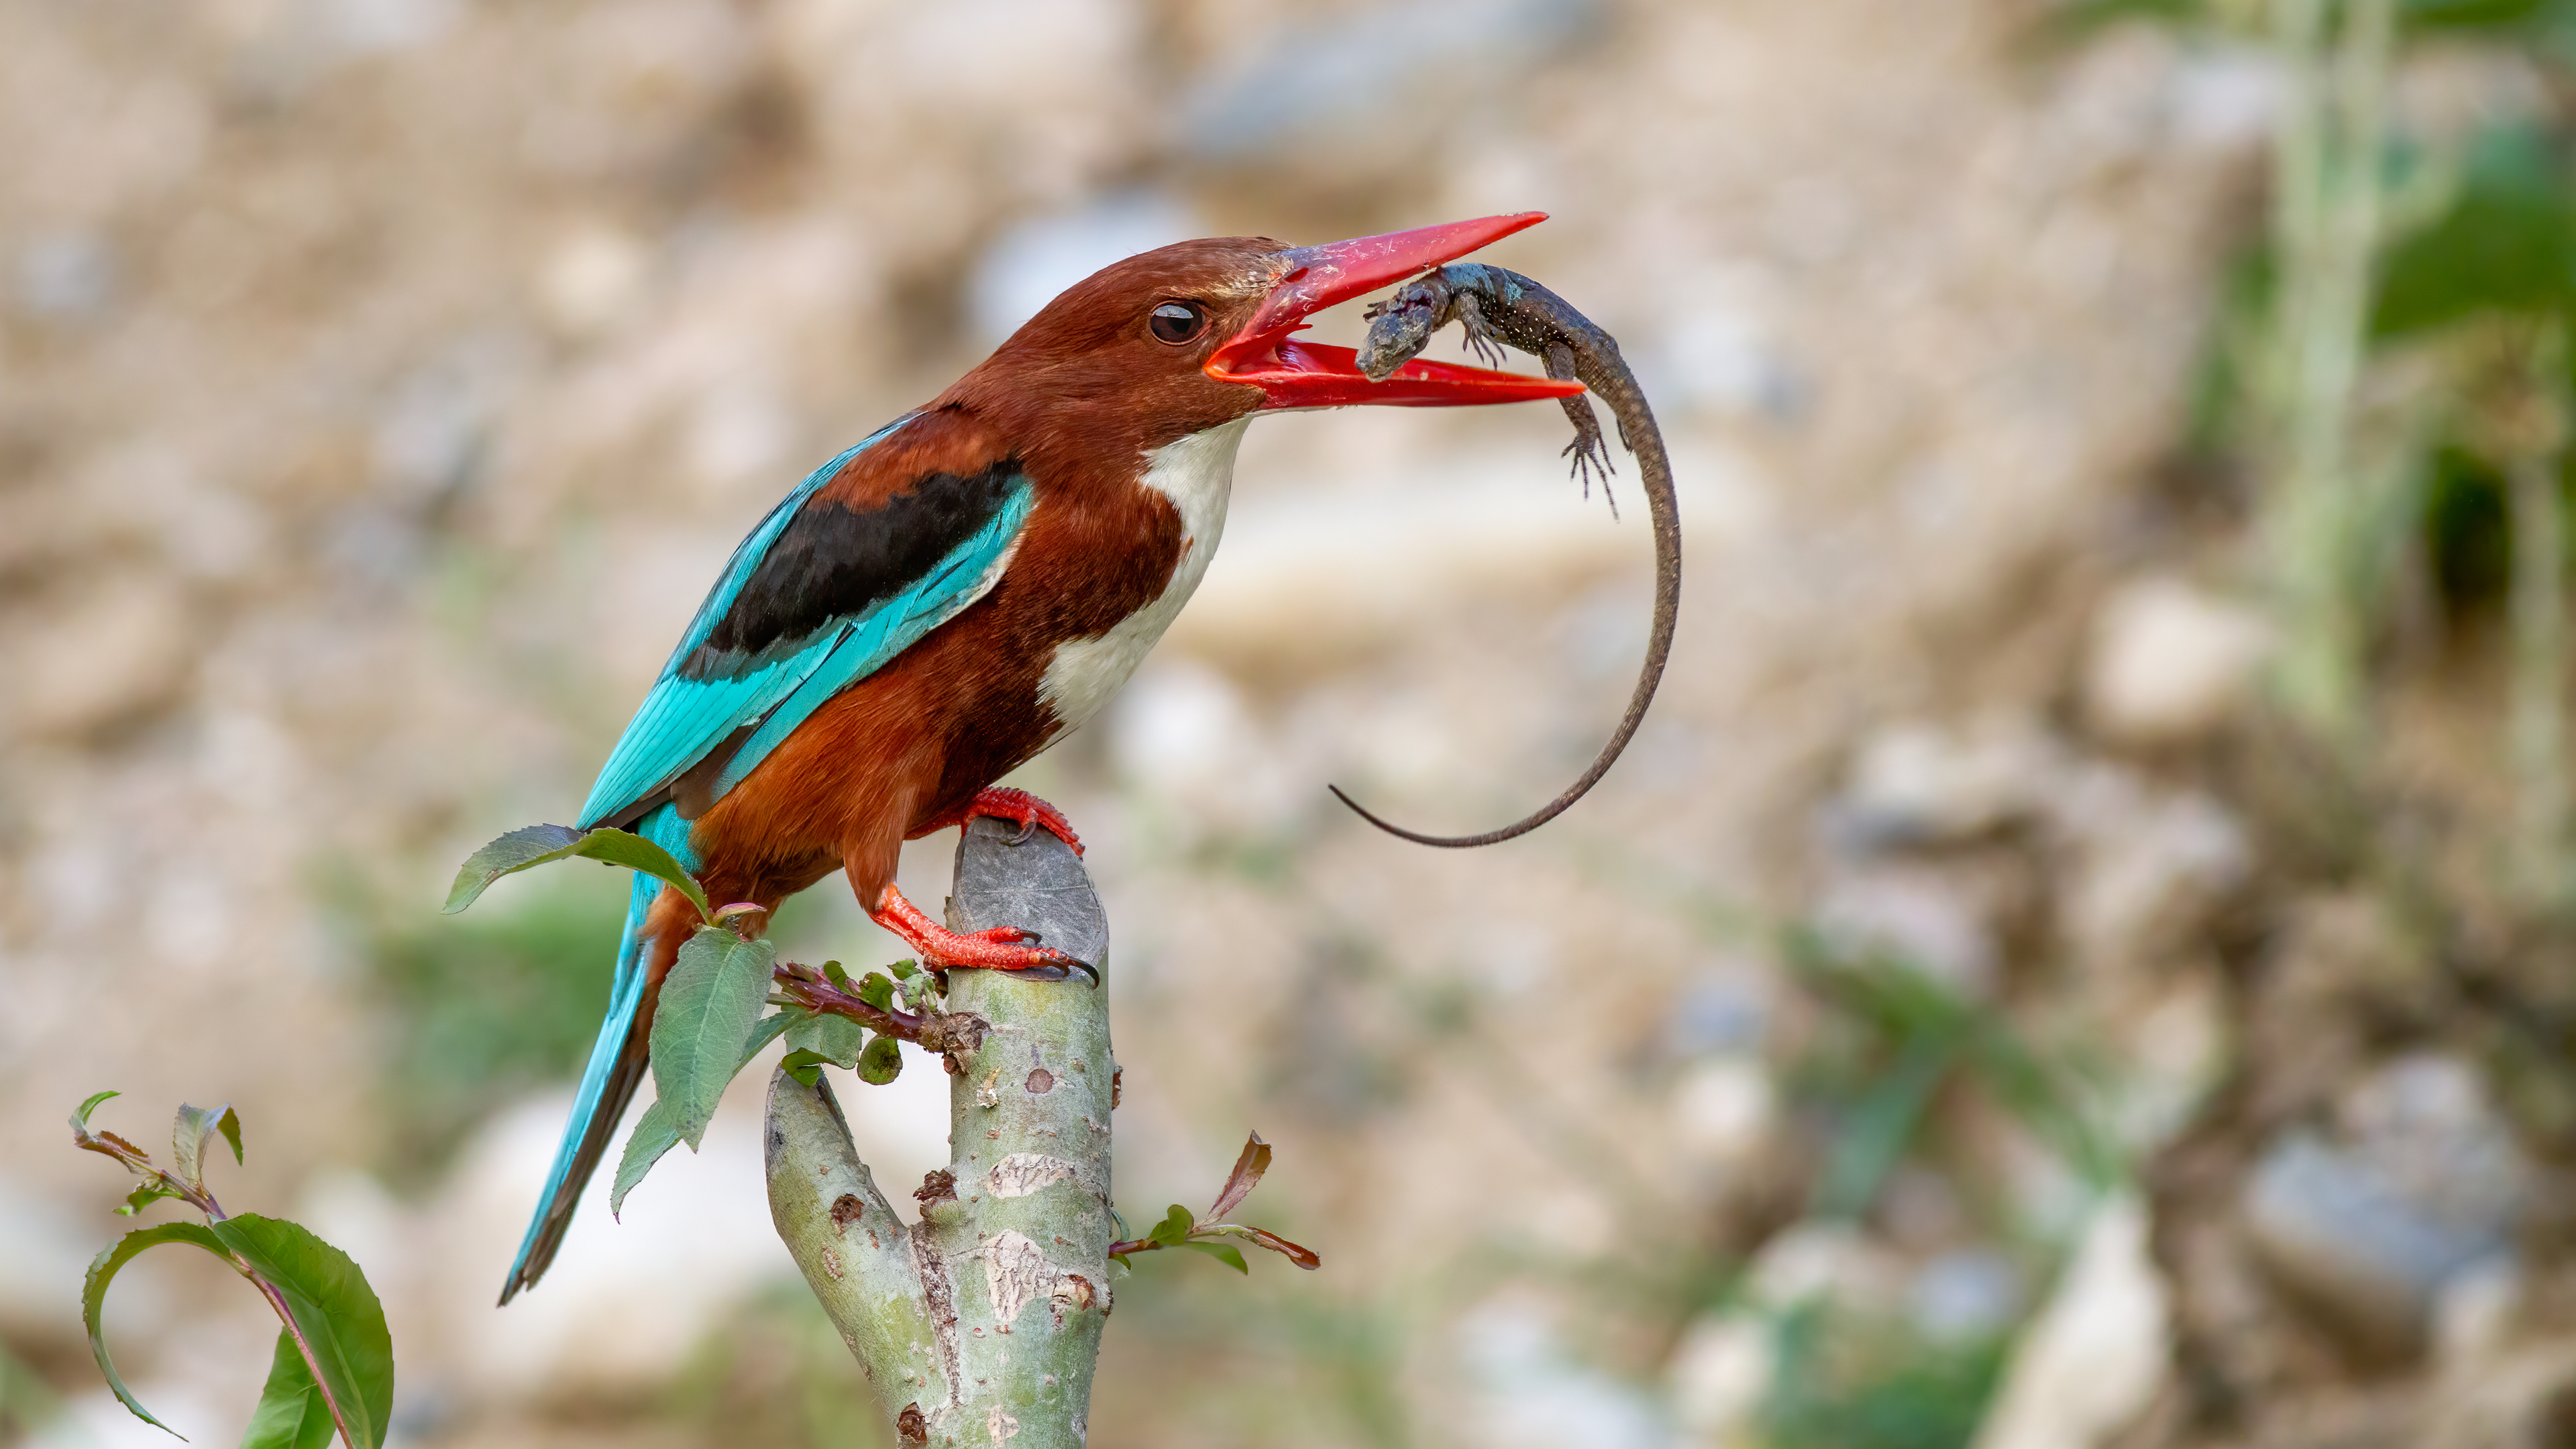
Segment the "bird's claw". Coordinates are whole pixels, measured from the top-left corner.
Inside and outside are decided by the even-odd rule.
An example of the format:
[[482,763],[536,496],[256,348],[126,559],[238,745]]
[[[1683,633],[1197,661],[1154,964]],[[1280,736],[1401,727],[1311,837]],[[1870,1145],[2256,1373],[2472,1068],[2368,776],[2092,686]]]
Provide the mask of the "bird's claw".
[[1012,948],[1014,960],[992,962],[959,962],[954,964],[992,969],[1034,973],[1030,979],[1049,980],[1069,979],[1073,970],[1080,969],[1095,987],[1100,983],[1098,973],[1088,964],[1062,951],[1041,944],[1043,939],[1038,932],[1010,926],[998,926],[964,934],[960,939]]
[[922,831],[952,825],[963,825],[980,816],[1015,822],[1021,828],[1006,842],[1013,846],[1025,845],[1040,827],[1062,840],[1080,857],[1086,850],[1061,810],[1025,791],[1006,787],[989,787],[978,792],[969,803],[953,815],[941,818]]
[[953,932],[918,909],[896,889],[888,888],[877,909],[869,913],[879,926],[902,938],[915,952],[922,968],[937,973],[963,968],[1052,973],[1034,979],[1064,979],[1077,967],[1098,985],[1098,971],[1069,954],[1040,944],[1037,933],[1016,926],[996,926],[965,933]]

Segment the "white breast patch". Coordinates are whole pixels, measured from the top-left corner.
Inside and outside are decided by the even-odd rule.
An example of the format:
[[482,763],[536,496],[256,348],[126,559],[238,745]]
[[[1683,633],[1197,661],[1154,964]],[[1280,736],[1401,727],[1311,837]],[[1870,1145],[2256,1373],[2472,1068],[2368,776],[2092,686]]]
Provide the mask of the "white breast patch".
[[1185,537],[1182,554],[1162,595],[1100,636],[1060,643],[1043,677],[1039,695],[1067,731],[1090,719],[1126,681],[1195,591],[1220,540],[1230,494],[1232,469],[1241,438],[1250,420],[1249,415],[1150,451],[1143,484],[1165,495],[1179,512]]

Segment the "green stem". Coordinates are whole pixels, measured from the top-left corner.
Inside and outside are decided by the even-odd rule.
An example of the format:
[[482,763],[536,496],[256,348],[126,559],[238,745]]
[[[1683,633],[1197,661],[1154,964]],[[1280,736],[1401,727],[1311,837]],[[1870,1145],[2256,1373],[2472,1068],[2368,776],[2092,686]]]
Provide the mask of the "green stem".
[[2528,901],[2545,909],[2560,904],[2565,893],[2564,853],[2568,834],[2569,796],[2565,710],[2567,683],[2567,523],[2555,459],[2539,454],[2518,460],[2512,471],[2510,497],[2512,550],[2510,750],[2514,774],[2516,825],[2515,878]]
[[2292,716],[2339,747],[2353,744],[2361,726],[2367,563],[2373,553],[2364,522],[2375,514],[2351,463],[2353,421],[2373,269],[2381,229],[2385,102],[2396,0],[2351,0],[2335,24],[2324,0],[2272,0],[2273,38],[2292,75],[2288,111],[2277,134],[2274,223],[2279,279],[2265,381],[2274,423],[2275,479],[2267,531],[2274,583],[2285,625],[2280,689]]

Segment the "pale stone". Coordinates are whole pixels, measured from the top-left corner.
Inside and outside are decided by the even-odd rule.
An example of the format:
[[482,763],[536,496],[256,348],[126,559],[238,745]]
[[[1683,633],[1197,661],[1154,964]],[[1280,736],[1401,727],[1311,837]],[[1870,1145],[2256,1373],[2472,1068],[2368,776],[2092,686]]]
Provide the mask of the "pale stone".
[[1722,1169],[1747,1163],[1768,1139],[1778,1115],[1777,1093],[1764,1063],[1752,1057],[1724,1056],[1693,1065],[1673,1089],[1671,1104],[1679,1144],[1684,1152]]
[[1846,787],[1830,808],[1829,825],[1845,844],[1868,847],[1949,842],[1978,835],[2027,814],[2047,797],[2064,753],[2035,720],[2017,713],[1999,713],[1954,729],[1913,721],[1883,727],[1866,738],[1855,755]]
[[2178,580],[2158,577],[2134,581],[2106,600],[2097,619],[2083,680],[2087,718],[2108,736],[2140,743],[2180,742],[2203,736],[2223,722],[2243,701],[2271,645],[2270,631],[2259,615]]
[[644,299],[651,258],[642,243],[623,228],[593,223],[577,227],[558,241],[545,258],[536,281],[536,297],[548,320],[566,332],[582,335],[603,332],[629,316]]
[[1710,1449],[1731,1449],[1750,1443],[1756,1417],[1776,1369],[1772,1327],[1756,1318],[1729,1314],[1709,1314],[1692,1325],[1673,1357],[1667,1382],[1677,1419],[1695,1443]]
[[2149,1256],[2147,1215],[2140,1203],[2126,1197],[2109,1200],[2097,1211],[2051,1297],[2023,1334],[1974,1449],[2088,1449],[2106,1442],[2147,1407],[2169,1369],[2169,1308],[2166,1290]]
[[1983,904],[1935,868],[1877,864],[1846,873],[1828,885],[1813,915],[1818,933],[1838,951],[1854,955],[1879,956],[1932,978],[1959,995],[1980,1000],[1992,995],[2000,967],[2000,949]]
[[2085,772],[2080,786],[2063,797],[2058,807],[2062,826],[2077,844],[2076,872],[2060,896],[2061,925],[2077,959],[2091,970],[2114,969],[2142,963],[2193,937],[2252,869],[2253,848],[2235,815],[2212,797],[2193,791],[2164,793],[2125,770],[2106,766]]
[[[2528,1194],[2532,1171],[2472,1068],[2454,1059],[2421,1053],[2390,1063],[2356,1085],[2338,1104],[2336,1140],[2300,1128],[2271,1143],[2245,1185],[2245,1215],[2251,1241],[2270,1270],[2337,1315],[2340,1326],[2382,1347],[2411,1350],[2441,1326],[2435,1314],[2451,1283],[2488,1270],[2509,1251],[2511,1232]],[[2474,1294],[2459,1309],[2473,1322]]]
[[1756,1253],[1744,1277],[1752,1301],[1779,1311],[1819,1301],[1862,1312],[1884,1312],[1896,1306],[1902,1297],[1906,1276],[1904,1265],[1895,1254],[1846,1223],[1807,1221],[1775,1236]]
[[1577,1358],[1566,1342],[1551,1305],[1533,1295],[1508,1290],[1471,1309],[1458,1323],[1458,1354],[1475,1379],[1474,1429],[1460,1440],[1494,1449],[1552,1449],[1576,1443],[1591,1449],[1671,1449],[1671,1434],[1657,1407],[1644,1392]]
[[188,687],[194,668],[189,652],[192,617],[187,598],[165,581],[139,573],[107,578],[46,620],[43,627],[22,632],[14,666],[3,670],[15,728],[29,735],[75,734],[117,722],[175,699]]

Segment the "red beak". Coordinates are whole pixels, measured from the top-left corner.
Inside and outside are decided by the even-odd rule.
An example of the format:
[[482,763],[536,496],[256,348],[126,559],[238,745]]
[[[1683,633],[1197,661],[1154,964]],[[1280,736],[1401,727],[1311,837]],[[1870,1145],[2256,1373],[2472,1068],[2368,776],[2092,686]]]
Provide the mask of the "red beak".
[[1249,325],[1214,351],[1204,370],[1216,380],[1261,387],[1264,411],[1353,405],[1458,406],[1559,398],[1583,392],[1580,383],[1418,360],[1409,361],[1382,382],[1373,382],[1358,370],[1353,349],[1293,340],[1314,312],[1417,276],[1545,219],[1545,213],[1531,212],[1421,228],[1283,251],[1280,277]]

